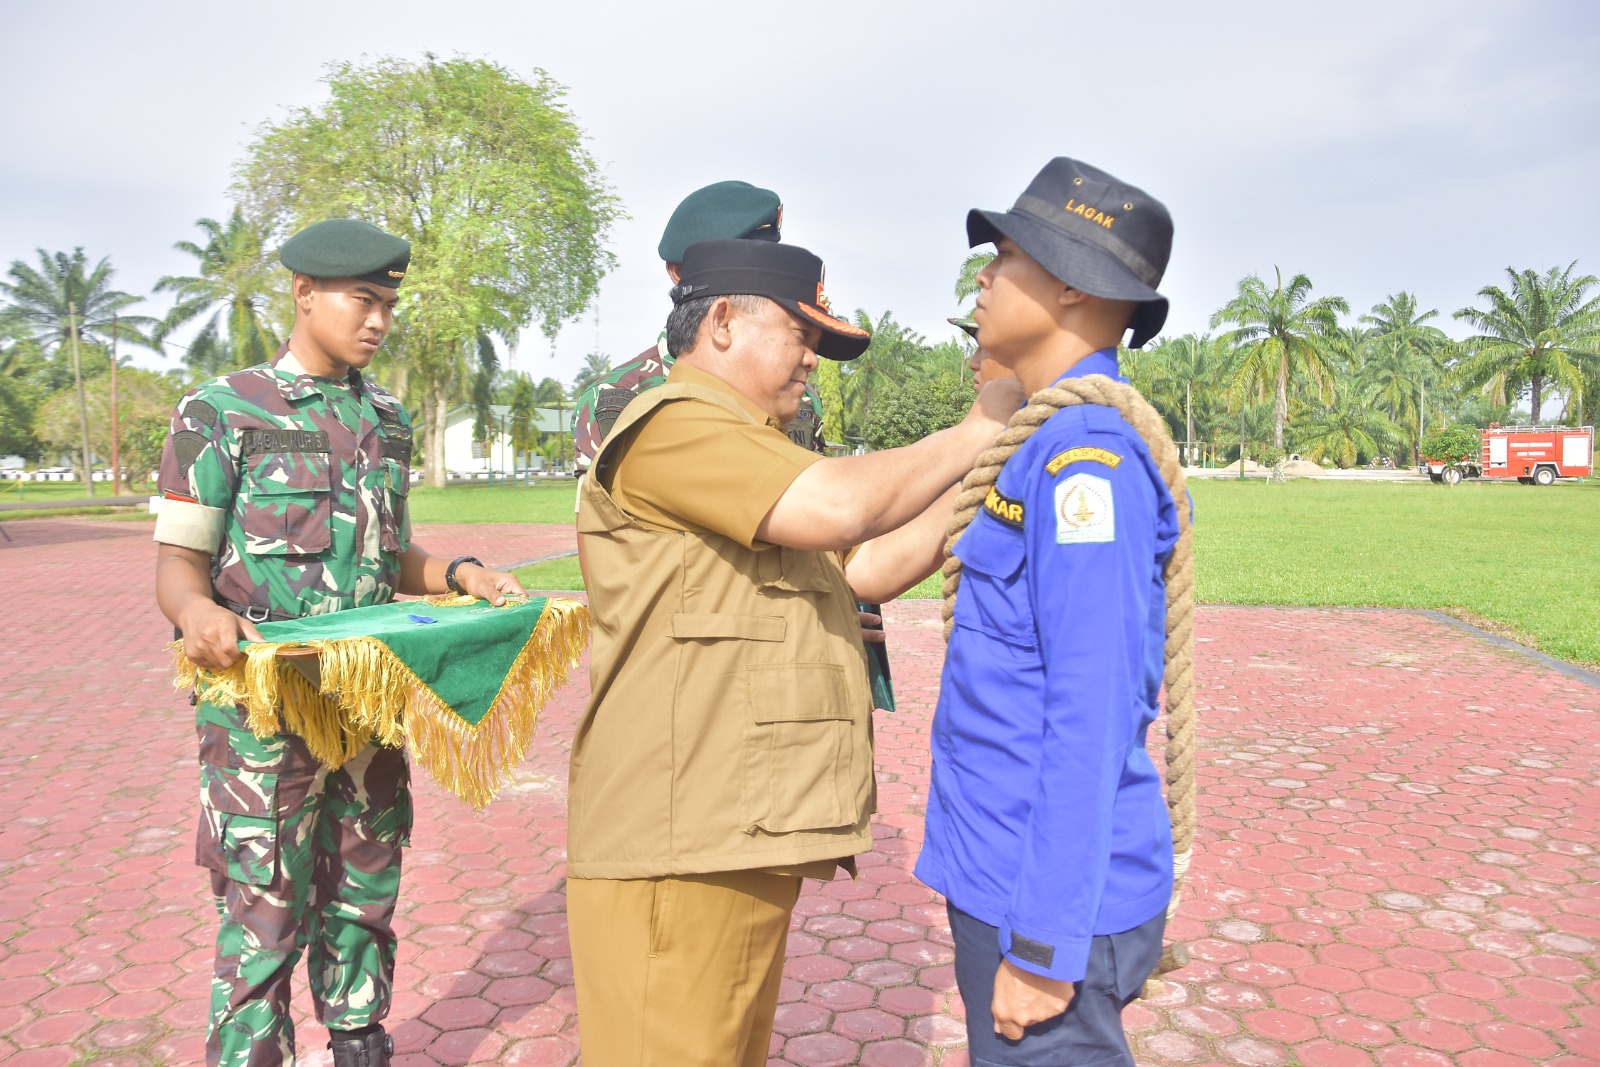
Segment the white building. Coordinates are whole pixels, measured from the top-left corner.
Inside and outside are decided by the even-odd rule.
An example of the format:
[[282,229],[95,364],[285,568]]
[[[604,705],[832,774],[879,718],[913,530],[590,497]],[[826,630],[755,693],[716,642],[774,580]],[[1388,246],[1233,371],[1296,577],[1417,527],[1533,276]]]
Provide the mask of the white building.
[[[489,473],[508,475],[522,469],[543,469],[544,461],[541,456],[522,453],[513,456],[509,428],[511,416],[508,405],[490,405],[496,429],[488,442],[473,440],[474,412],[472,406],[462,405],[447,413],[444,448],[446,473],[453,477],[485,476]],[[543,433],[571,433],[574,409],[565,406],[561,408],[534,408],[537,428]],[[416,463],[417,470],[421,468],[420,455]]]

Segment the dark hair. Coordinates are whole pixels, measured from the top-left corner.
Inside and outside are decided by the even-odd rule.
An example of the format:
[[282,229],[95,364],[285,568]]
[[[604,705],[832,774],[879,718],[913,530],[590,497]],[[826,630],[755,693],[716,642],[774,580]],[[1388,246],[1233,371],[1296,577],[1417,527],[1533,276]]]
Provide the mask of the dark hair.
[[[669,353],[675,358],[691,350],[695,345],[701,325],[712,304],[723,297],[711,296],[686,300],[676,305],[670,314],[666,326],[666,340]],[[768,298],[754,295],[738,294],[726,296],[733,308],[741,312],[751,314],[759,313],[764,305],[769,302]]]

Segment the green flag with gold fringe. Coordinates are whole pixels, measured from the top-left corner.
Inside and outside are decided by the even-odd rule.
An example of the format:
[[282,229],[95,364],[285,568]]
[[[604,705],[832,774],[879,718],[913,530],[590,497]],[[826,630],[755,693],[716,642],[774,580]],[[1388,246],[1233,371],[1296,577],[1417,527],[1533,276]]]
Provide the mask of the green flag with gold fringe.
[[175,643],[178,687],[196,686],[205,700],[243,705],[251,728],[260,736],[285,731],[301,737],[314,757],[329,767],[341,766],[371,741],[394,747],[407,744],[415,761],[442,786],[478,808],[488,803],[521,761],[533,737],[538,712],[577,663],[588,640],[589,614],[582,602],[558,598],[510,596],[501,608],[468,596],[447,595],[260,624],[261,642],[240,642],[245,657],[224,673],[201,669],[184,655],[181,641]]

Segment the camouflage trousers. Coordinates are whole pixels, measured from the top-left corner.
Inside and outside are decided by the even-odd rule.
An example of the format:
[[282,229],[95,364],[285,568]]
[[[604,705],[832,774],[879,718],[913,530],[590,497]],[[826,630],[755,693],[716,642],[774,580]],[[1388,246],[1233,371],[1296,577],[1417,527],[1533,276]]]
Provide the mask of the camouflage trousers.
[[276,1067],[294,1062],[294,1030],[290,1010],[290,978],[303,953],[317,1019],[331,1028],[349,1030],[384,1019],[390,1007],[396,941],[392,929],[401,869],[401,849],[408,841],[412,816],[408,766],[403,751],[370,745],[346,765],[332,772],[315,761],[297,736],[255,737],[235,707],[201,702],[198,706],[201,811],[196,849],[197,864],[209,869],[219,921],[206,1060],[211,1067]]

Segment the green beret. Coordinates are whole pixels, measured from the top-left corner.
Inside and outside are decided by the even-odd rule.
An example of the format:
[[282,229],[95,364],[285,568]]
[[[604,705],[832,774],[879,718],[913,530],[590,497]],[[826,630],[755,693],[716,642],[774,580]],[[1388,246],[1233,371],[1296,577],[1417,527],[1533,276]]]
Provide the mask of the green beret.
[[316,278],[352,278],[391,288],[398,288],[406,274],[412,248],[407,240],[390,234],[366,222],[352,219],[330,219],[312,225],[291,236],[280,248],[278,257],[283,266],[294,272]]
[[947,322],[961,329],[975,340],[977,336],[977,325],[972,317],[968,316],[966,317],[955,317],[947,318]]
[[662,260],[667,263],[681,263],[689,245],[708,240],[748,238],[780,241],[782,205],[777,193],[739,181],[729,180],[712,184],[690,194],[678,205],[668,222],[658,248]]

